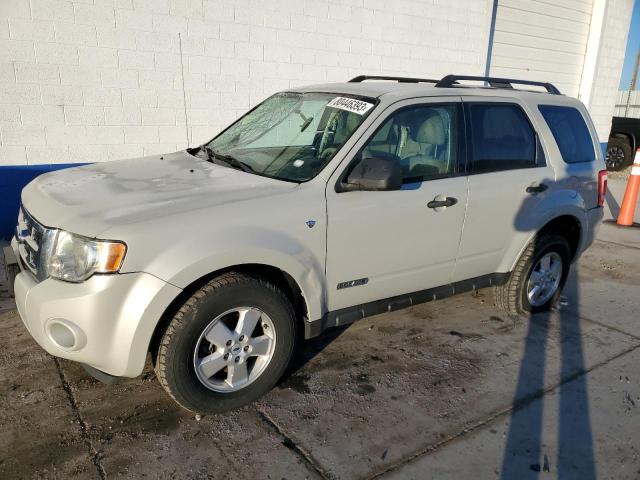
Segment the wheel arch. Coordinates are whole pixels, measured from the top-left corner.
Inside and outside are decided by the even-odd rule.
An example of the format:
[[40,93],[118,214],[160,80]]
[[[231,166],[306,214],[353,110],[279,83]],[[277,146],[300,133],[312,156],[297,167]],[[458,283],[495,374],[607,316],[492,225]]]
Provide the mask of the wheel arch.
[[148,349],[154,363],[160,341],[164,332],[174,316],[187,299],[208,282],[212,279],[228,272],[233,271],[259,277],[272,283],[282,291],[292,303],[296,317],[300,324],[300,331],[304,331],[304,323],[309,317],[309,305],[301,287],[291,274],[282,269],[272,265],[257,263],[243,263],[229,266],[212,271],[195,279],[185,287],[173,300],[165,310],[155,326]]
[[[566,214],[557,216],[544,224],[541,228],[531,235],[514,263],[510,274],[505,283],[494,286],[494,297],[495,305],[511,315],[529,314],[548,309],[560,298],[560,293],[569,273],[569,266],[562,269],[560,278],[552,278],[555,283],[552,291],[538,303],[533,303],[533,299],[529,295],[531,273],[542,256],[543,250],[558,241],[558,237],[564,238],[567,242],[569,248],[570,262],[578,255],[581,241],[581,221],[575,216]],[[547,287],[546,282],[537,287],[543,289],[538,291],[544,294]]]
[[566,214],[557,217],[548,222],[541,228],[537,234],[538,235],[546,233],[556,233],[562,235],[567,241],[570,248],[571,258],[572,262],[575,259],[580,247],[581,240],[583,235],[583,229],[581,221],[575,216]]
[[636,150],[637,144],[635,136],[633,134],[626,132],[613,132],[613,130],[610,134],[609,138],[613,138],[611,137],[627,140],[631,146],[632,152]]
[[524,238],[520,237],[518,250],[511,250],[511,254],[508,258],[507,263],[503,263],[502,267],[499,271],[511,272],[515,267],[519,259],[529,244],[533,241],[536,236],[546,232],[556,232],[566,237],[570,247],[571,261],[575,260],[579,254],[583,249],[584,239],[587,226],[586,219],[580,219],[579,213],[571,211],[563,213],[547,219],[541,223],[541,227],[532,231]]

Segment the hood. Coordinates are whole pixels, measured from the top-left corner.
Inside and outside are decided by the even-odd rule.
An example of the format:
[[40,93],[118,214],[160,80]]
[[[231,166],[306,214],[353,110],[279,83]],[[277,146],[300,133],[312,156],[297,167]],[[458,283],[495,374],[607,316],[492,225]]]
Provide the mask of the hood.
[[111,227],[134,223],[194,210],[285,193],[296,188],[298,184],[263,177],[211,163],[183,151],[170,154],[92,164],[48,173],[40,176],[26,186],[22,193],[22,204],[40,223],[90,237],[94,237]]

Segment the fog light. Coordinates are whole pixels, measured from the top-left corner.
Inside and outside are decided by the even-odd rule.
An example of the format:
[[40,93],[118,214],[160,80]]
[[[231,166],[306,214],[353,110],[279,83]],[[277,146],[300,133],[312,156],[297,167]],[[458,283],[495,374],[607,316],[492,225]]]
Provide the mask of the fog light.
[[51,342],[61,349],[71,351],[78,351],[86,345],[86,337],[83,331],[77,326],[68,320],[62,319],[52,319],[47,322],[46,328],[46,332]]

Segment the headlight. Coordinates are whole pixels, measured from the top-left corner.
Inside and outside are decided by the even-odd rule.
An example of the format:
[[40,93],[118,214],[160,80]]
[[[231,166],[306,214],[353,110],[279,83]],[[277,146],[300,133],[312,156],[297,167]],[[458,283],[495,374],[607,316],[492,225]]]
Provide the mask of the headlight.
[[48,273],[51,277],[70,282],[80,282],[86,280],[95,273],[116,273],[122,264],[127,246],[123,243],[89,239],[59,230],[57,234],[47,264]]

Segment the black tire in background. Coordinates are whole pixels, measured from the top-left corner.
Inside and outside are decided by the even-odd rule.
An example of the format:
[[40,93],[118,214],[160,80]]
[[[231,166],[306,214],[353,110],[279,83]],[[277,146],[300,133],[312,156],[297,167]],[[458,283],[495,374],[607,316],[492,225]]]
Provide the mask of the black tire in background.
[[[549,310],[558,302],[570,269],[571,257],[569,245],[567,241],[563,236],[556,234],[542,233],[535,237],[526,248],[520,257],[506,284],[494,287],[494,299],[496,307],[511,315],[518,315],[536,313]],[[530,275],[534,267],[542,257],[553,251],[561,257],[563,266],[559,285],[553,296],[543,305],[531,306],[527,296],[527,287]]]
[[626,138],[616,137],[610,137],[607,146],[605,157],[606,168],[610,171],[620,171],[631,165],[633,160],[632,155],[632,149],[630,143]]
[[[293,307],[283,292],[271,283],[261,278],[235,272],[227,272],[211,280],[192,295],[182,306],[170,322],[160,341],[154,366],[159,382],[171,397],[184,408],[195,413],[214,414],[241,407],[255,400],[270,390],[284,373],[293,352],[296,335],[296,323]],[[266,313],[272,322],[277,336],[274,352],[268,365],[253,382],[235,391],[226,393],[213,391],[205,386],[198,378],[193,363],[194,348],[204,330],[210,322],[225,311],[240,306],[255,307]]]

